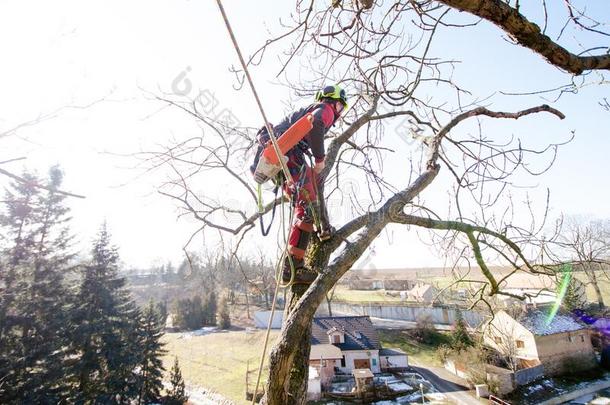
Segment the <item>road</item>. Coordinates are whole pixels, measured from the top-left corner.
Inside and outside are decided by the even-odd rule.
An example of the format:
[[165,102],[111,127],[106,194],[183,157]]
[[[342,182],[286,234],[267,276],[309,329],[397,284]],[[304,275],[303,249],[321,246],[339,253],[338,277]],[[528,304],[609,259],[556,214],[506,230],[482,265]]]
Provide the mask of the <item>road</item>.
[[410,366],[417,372],[430,382],[451,401],[459,405],[473,405],[486,404],[487,401],[480,400],[470,393],[468,387],[464,385],[463,381],[443,368],[437,367],[431,367],[415,364],[411,362]]

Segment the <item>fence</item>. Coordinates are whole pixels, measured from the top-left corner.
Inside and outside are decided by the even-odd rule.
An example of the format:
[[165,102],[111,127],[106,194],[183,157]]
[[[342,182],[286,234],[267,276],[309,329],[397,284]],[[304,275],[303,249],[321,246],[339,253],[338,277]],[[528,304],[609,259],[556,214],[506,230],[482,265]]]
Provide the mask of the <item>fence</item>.
[[[454,324],[458,317],[459,312],[462,317],[470,327],[475,328],[479,326],[485,319],[483,315],[477,312],[470,310],[463,310],[453,307],[413,305],[388,305],[376,303],[356,304],[340,302],[335,302],[332,304],[333,314],[352,315],[367,315],[372,317],[388,319],[414,322],[423,317],[428,317],[433,324],[451,325]],[[326,310],[321,306],[320,311]]]
[[499,398],[492,395],[490,395],[489,398],[489,402],[490,404],[505,405],[511,405],[511,404]]
[[514,377],[517,385],[527,385],[535,380],[544,376],[544,368],[542,364],[540,365],[516,371]]

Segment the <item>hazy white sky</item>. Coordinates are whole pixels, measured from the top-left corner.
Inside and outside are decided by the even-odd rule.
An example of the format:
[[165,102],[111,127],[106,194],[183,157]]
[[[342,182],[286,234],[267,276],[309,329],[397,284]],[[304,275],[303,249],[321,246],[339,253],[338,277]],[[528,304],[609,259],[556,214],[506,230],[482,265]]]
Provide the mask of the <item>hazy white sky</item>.
[[[19,129],[14,136],[2,139],[2,160],[27,155],[26,167],[44,173],[50,165],[59,163],[66,173],[65,189],[88,196],[83,200],[71,199],[74,230],[83,242],[88,242],[104,218],[108,221],[124,261],[131,266],[146,266],[155,261],[181,260],[181,248],[197,224],[189,220],[177,221],[175,207],[155,191],[161,175],[140,176],[132,158],[118,156],[152,148],[170,138],[180,139],[197,134],[198,129],[186,115],[166,110],[149,94],[171,91],[173,81],[187,79],[194,92],[207,89],[217,97],[221,108],[230,108],[246,125],[259,126],[260,121],[249,91],[233,91],[234,78],[227,68],[237,62],[214,1],[15,1],[0,1],[0,52],[3,61],[0,77],[0,133],[42,115],[42,122]],[[553,213],[585,213],[610,218],[608,168],[610,113],[602,110],[597,103],[608,94],[608,86],[595,85],[561,98],[556,106],[568,116],[564,122],[549,118],[506,123],[486,122],[488,131],[506,131],[535,138],[542,144],[551,139],[565,139],[575,129],[576,140],[562,150],[552,171],[530,182],[533,194],[542,195],[545,187],[551,187]],[[433,52],[462,60],[453,75],[465,86],[484,96],[500,90],[524,91],[564,84],[570,78],[528,51],[508,44],[494,27],[485,25],[457,32],[446,32]],[[274,31],[279,16],[288,14],[292,2],[225,2],[244,53],[248,54],[267,38],[266,25]],[[414,233],[406,235],[393,228],[376,244],[374,262],[377,267],[426,266],[442,263],[418,243]],[[285,88],[273,84],[273,65],[253,70],[268,113],[276,121],[284,114],[282,101],[292,97]],[[541,97],[507,97],[495,94],[492,105],[495,109],[514,110],[542,103]],[[22,164],[14,164],[5,168],[19,172]],[[405,245],[412,248],[408,256],[403,254]],[[255,243],[273,244],[255,237]]]

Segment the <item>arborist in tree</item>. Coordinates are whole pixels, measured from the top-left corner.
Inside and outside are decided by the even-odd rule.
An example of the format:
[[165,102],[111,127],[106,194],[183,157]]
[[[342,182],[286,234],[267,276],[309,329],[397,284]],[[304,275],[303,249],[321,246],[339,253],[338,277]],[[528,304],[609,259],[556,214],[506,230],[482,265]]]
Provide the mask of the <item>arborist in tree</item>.
[[[325,165],[324,135],[335,123],[347,107],[347,97],[344,89],[337,85],[327,86],[316,94],[316,102],[285,117],[279,125],[273,127],[273,131],[278,138],[278,144],[286,145],[284,135],[291,134],[297,144],[286,150],[280,150],[285,154],[286,164],[292,178],[292,184],[284,183],[284,192],[290,196],[294,209],[294,219],[288,241],[288,255],[285,259],[283,270],[283,282],[287,283],[291,280],[292,268],[296,270],[304,268],[304,257],[311,235],[314,230],[321,241],[331,237],[332,229],[329,224],[323,197],[323,183],[319,176]],[[256,181],[262,183],[278,174],[281,169],[275,154],[268,143],[269,137],[267,129],[263,127],[258,133],[260,145],[251,169]],[[305,273],[297,271],[293,282],[302,283],[311,283],[316,276],[310,272]],[[307,119],[306,130],[288,131],[297,127]],[[276,160],[266,160],[265,155]]]

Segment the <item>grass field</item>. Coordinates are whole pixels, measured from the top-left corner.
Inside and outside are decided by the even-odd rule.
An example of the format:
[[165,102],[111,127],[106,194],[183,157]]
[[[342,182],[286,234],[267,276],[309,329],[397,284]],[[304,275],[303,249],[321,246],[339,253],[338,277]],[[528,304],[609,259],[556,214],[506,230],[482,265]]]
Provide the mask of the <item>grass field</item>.
[[351,302],[397,302],[401,301],[400,297],[393,297],[385,294],[385,290],[351,290],[346,287],[341,285],[336,287],[334,299],[338,301]]
[[429,344],[420,343],[416,341],[403,331],[393,330],[378,330],[380,340],[382,347],[393,348],[399,348],[406,352],[410,361],[414,360],[418,364],[443,367],[436,355],[436,349],[442,344],[449,344],[450,340],[449,335],[441,332],[434,332]]
[[[204,387],[215,391],[239,404],[247,404],[245,397],[245,378],[248,365],[250,370],[258,369],[259,362],[264,340],[264,331],[257,331],[253,333],[247,333],[243,331],[229,331],[209,334],[202,336],[183,337],[183,333],[169,333],[164,335],[163,339],[167,353],[163,360],[166,370],[170,370],[174,360],[174,355],[178,357],[183,376],[188,385]],[[278,335],[278,331],[271,331],[269,350]],[[255,372],[252,378],[256,377]]]

